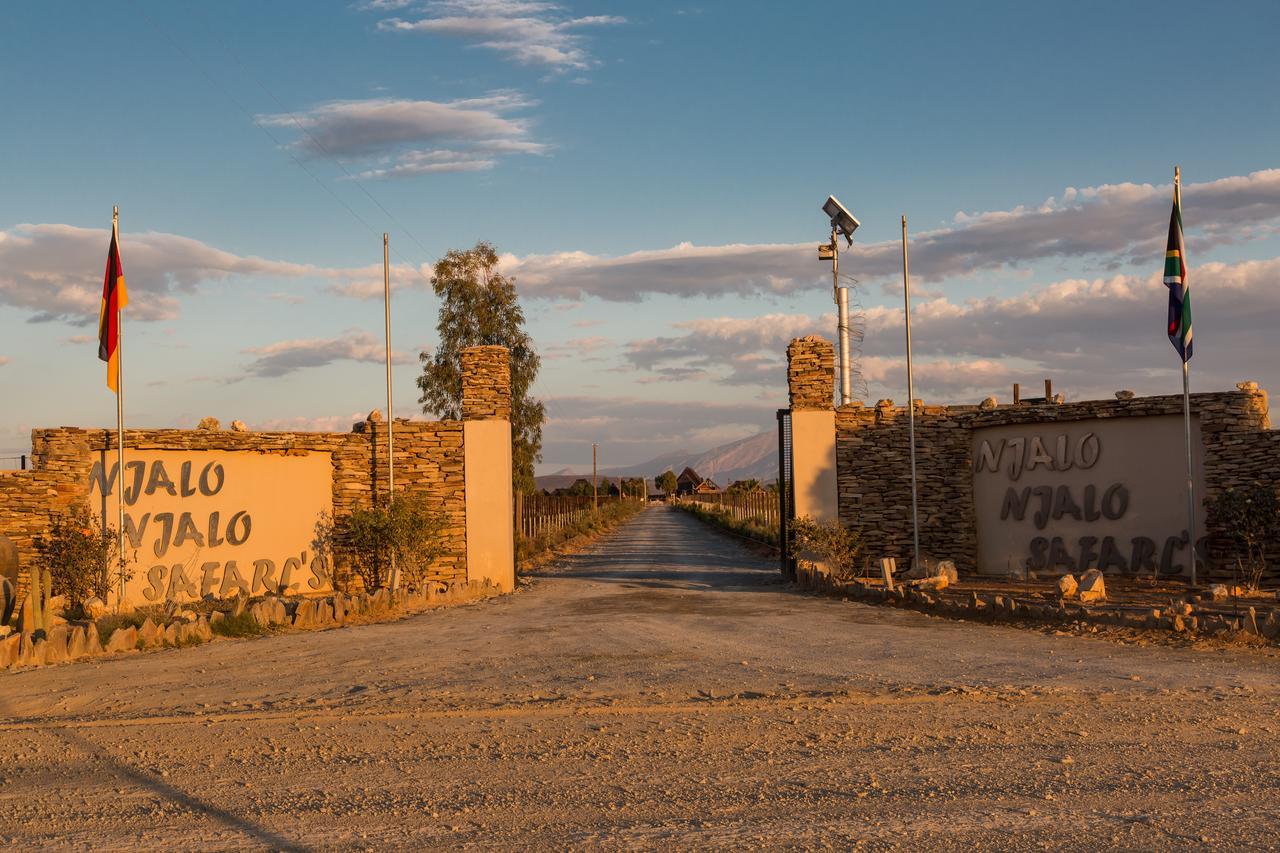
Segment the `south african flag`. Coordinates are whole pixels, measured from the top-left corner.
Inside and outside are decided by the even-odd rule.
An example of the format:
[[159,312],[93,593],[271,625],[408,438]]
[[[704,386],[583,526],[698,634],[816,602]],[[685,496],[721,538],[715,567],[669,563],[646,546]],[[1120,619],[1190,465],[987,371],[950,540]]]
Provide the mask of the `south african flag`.
[[1191,306],[1181,211],[1180,180],[1175,180],[1173,206],[1170,221],[1163,280],[1169,290],[1168,311],[1168,338],[1185,363],[1192,357],[1193,343]]

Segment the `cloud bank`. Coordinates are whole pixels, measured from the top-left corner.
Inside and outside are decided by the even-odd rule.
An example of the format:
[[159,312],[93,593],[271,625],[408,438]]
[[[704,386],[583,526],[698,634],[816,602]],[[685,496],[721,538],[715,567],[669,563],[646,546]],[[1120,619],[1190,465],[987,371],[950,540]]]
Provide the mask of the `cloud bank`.
[[[1059,199],[1049,199],[1039,206],[975,214],[957,214],[951,227],[917,233],[910,238],[913,280],[932,282],[978,272],[999,270],[1050,259],[1100,259],[1109,269],[1162,257],[1172,187],[1128,183],[1081,189],[1068,188]],[[814,258],[816,241],[799,244],[735,244],[703,247],[684,242],[670,249],[642,251],[611,258],[577,251],[503,258],[504,271],[517,277],[520,291],[532,298],[579,299],[589,296],[611,301],[637,301],[651,294],[706,296],[784,294],[823,282],[829,274]],[[1280,168],[1184,186],[1184,209],[1192,259],[1216,247],[1275,234],[1280,220]],[[894,281],[901,275],[900,243],[894,241],[854,245],[847,264],[865,282]]]
[[[283,341],[264,346],[247,348],[242,352],[259,356],[245,368],[245,375],[255,378],[278,378],[306,368],[327,366],[339,361],[351,361],[367,363],[383,363],[385,359],[385,341],[362,330],[349,330],[340,337],[325,339],[303,339]],[[406,364],[416,360],[400,353],[393,353],[393,364]]]

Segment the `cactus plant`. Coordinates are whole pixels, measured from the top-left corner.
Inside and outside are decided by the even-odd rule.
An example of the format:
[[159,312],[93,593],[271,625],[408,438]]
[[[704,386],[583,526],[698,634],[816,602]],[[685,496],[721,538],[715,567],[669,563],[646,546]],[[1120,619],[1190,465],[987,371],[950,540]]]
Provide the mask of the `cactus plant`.
[[44,638],[51,624],[52,611],[50,603],[52,596],[52,577],[50,569],[33,569],[29,591],[30,611],[32,615],[30,630],[33,640]]
[[0,626],[7,625],[11,618],[17,602],[16,590],[13,584],[8,577],[0,577]]

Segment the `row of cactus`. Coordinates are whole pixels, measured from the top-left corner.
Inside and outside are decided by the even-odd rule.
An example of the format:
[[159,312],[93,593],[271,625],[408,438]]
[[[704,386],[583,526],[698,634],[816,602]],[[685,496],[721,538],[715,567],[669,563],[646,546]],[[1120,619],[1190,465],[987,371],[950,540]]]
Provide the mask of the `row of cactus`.
[[0,626],[7,625],[13,614],[17,601],[16,589],[13,583],[8,577],[0,576]]

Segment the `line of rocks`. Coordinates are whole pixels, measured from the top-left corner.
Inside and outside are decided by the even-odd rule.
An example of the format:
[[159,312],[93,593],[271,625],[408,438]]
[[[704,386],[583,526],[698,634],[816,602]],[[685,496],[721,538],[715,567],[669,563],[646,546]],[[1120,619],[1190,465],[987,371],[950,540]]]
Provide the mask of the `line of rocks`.
[[796,571],[796,586],[825,594],[866,603],[903,607],[950,618],[1011,622],[1036,622],[1065,625],[1082,624],[1167,632],[1179,635],[1228,638],[1245,634],[1280,643],[1280,613],[1273,609],[1261,615],[1252,605],[1237,615],[1214,612],[1187,601],[1174,601],[1166,608],[1124,608],[1117,606],[1091,606],[1081,603],[1002,593],[980,593],[972,590],[967,597],[937,594],[925,586],[900,584],[891,589],[861,580],[839,580],[819,566],[801,562]]
[[423,589],[401,591],[395,594],[386,589],[349,595],[339,592],[322,597],[294,597],[267,596],[259,599],[236,598],[228,611],[215,610],[206,615],[186,610],[159,617],[159,623],[149,615],[140,626],[117,627],[103,642],[95,621],[75,621],[53,626],[42,639],[30,633],[15,633],[0,639],[0,670],[36,667],[152,648],[194,645],[214,640],[218,623],[247,614],[259,628],[318,629],[344,626],[353,617],[384,618],[406,612],[459,604],[501,595],[501,590],[487,581],[429,583]]

